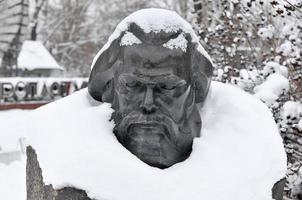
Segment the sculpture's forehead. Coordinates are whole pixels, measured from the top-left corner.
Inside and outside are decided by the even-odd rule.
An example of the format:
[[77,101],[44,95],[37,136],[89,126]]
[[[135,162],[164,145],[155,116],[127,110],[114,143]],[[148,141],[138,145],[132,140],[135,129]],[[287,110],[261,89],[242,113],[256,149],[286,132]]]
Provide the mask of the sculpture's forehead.
[[180,50],[172,50],[159,45],[150,45],[143,44],[139,45],[125,47],[123,49],[123,66],[119,68],[119,74],[125,73],[129,73],[141,74],[145,76],[157,76],[173,74],[186,80],[189,80],[190,72],[190,59],[187,54]]
[[145,63],[146,64],[148,63],[153,65],[159,67],[162,65],[169,64],[173,64],[183,65],[189,59],[187,55],[182,51],[177,49],[172,50],[164,47],[160,45],[154,45],[140,44],[142,45],[137,45],[133,46],[125,47],[123,51],[125,53],[123,54],[124,58],[123,59],[125,63],[137,63],[141,64]]

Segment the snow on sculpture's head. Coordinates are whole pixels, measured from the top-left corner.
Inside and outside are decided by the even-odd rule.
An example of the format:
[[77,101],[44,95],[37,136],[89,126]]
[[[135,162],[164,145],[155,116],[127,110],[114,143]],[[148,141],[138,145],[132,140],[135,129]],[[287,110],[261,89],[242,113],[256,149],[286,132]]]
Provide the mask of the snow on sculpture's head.
[[115,123],[114,132],[119,142],[126,148],[144,162],[152,166],[163,168],[169,167],[188,158],[191,152],[194,137],[200,137],[201,122],[200,115],[196,103],[203,103],[208,91],[213,69],[212,63],[208,55],[198,41],[198,37],[194,33],[191,26],[175,12],[161,9],[146,9],[135,12],[123,20],[118,26],[105,45],[94,59],[88,87],[90,95],[96,100],[110,103],[115,111],[112,116]]

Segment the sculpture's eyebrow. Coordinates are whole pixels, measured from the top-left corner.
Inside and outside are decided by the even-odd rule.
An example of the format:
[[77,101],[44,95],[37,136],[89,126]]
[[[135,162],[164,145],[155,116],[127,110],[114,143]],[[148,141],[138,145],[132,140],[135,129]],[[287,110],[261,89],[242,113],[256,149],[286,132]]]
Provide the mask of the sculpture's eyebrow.
[[157,82],[163,83],[166,82],[170,82],[170,83],[172,82],[176,84],[186,84],[186,81],[174,75],[169,75],[171,74],[161,77],[154,77],[154,79],[153,80]]
[[141,71],[135,70],[137,71],[133,72],[134,75],[138,77],[158,77],[162,78],[170,75],[172,74],[166,73],[158,73],[159,70],[158,69],[156,73],[154,73],[151,69],[149,73],[144,72],[146,71]]
[[130,74],[126,75],[127,77],[137,79],[142,82],[151,82],[155,84],[156,83],[165,83],[167,82],[172,83],[176,85],[185,85],[187,82],[183,79],[177,76],[170,74],[166,74],[154,75],[138,73],[139,72],[135,73],[134,72],[134,76]]
[[144,63],[144,67],[148,68],[149,67],[145,67],[149,65],[151,67],[161,67],[163,64],[164,66],[168,64],[170,65],[173,64],[177,65],[173,62],[171,64],[171,57],[169,56],[165,57],[164,57],[159,60],[153,61],[155,60],[151,61],[148,57],[148,59],[143,59],[142,62]]
[[151,68],[145,67],[143,68],[136,68],[134,72],[132,73],[137,76],[156,77],[154,76],[162,77],[170,75],[174,72],[173,71],[172,69],[156,68],[150,67]]
[[131,55],[127,55],[137,59],[138,57],[145,66],[145,64],[149,65],[148,64],[155,67],[158,66],[164,65],[167,63],[169,63],[175,61],[175,59],[179,59],[184,58],[185,54],[179,54],[179,51],[171,50],[167,50],[166,47],[164,52],[159,51],[155,51],[153,56],[150,57],[150,55],[144,51],[150,47],[146,47],[146,49],[136,49],[133,51]]

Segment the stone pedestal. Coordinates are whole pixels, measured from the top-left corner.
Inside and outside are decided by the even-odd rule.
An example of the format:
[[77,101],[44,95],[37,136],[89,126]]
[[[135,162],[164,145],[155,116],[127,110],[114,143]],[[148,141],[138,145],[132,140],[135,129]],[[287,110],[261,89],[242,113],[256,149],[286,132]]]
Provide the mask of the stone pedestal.
[[91,200],[87,195],[85,191],[71,187],[65,187],[61,189],[57,190],[53,189],[52,185],[45,185],[43,181],[42,172],[41,168],[40,168],[36,153],[34,149],[30,146],[28,146],[26,151],[27,155],[26,176],[27,198],[27,200]]

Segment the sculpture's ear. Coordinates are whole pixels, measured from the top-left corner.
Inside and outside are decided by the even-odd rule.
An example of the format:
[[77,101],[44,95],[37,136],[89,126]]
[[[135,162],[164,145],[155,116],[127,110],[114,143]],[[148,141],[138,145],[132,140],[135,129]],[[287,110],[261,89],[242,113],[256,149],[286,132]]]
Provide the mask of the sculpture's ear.
[[120,39],[121,37],[118,38],[114,40],[113,40],[109,47],[101,53],[102,54],[96,56],[93,63],[92,70],[90,74],[88,85],[88,90],[90,94],[95,100],[103,102],[107,102],[112,103],[113,97],[114,86],[113,82],[114,76],[114,71],[113,67],[119,56],[121,50],[120,45]]
[[207,95],[210,85],[213,72],[213,66],[210,60],[205,57],[201,52],[197,50],[197,47],[195,47],[192,53],[191,66],[192,64],[192,75],[194,84],[195,92],[195,101],[196,103],[200,103],[204,101]]

